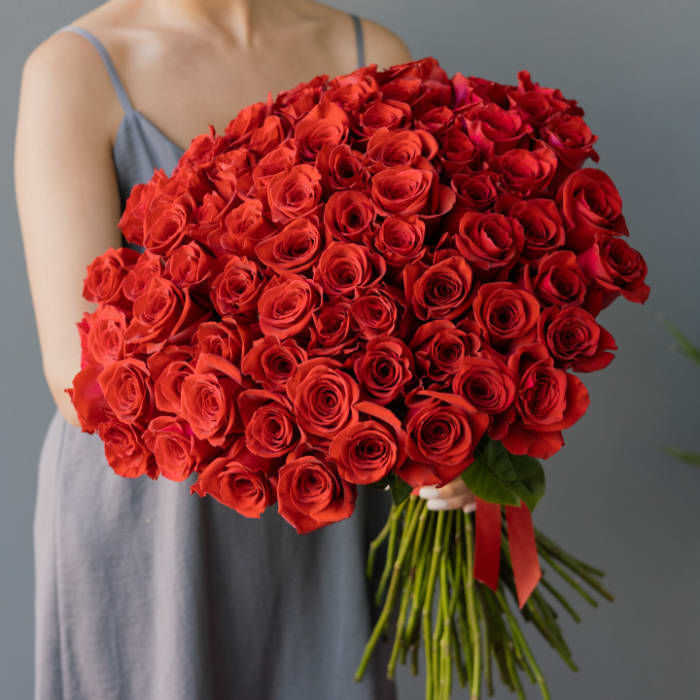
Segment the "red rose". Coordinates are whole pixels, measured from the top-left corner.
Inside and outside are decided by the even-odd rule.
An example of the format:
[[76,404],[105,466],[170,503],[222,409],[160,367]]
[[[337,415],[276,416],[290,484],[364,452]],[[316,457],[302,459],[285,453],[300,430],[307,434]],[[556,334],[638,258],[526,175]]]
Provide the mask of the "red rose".
[[133,304],[133,316],[125,332],[125,341],[137,352],[151,353],[160,349],[168,342],[176,344],[188,341],[195,330],[198,323],[210,315],[192,301],[188,287],[180,288],[165,278],[155,277]]
[[269,184],[276,175],[287,172],[300,161],[300,156],[294,142],[290,140],[286,140],[238,175],[236,182],[236,190],[240,197],[249,201],[256,201],[250,198],[257,197],[260,202],[266,202]]
[[474,319],[492,345],[497,348],[506,347],[516,341],[524,341],[533,334],[540,314],[540,304],[533,295],[510,282],[492,282],[481,286],[473,302]]
[[277,115],[268,115],[260,126],[251,133],[248,141],[247,148],[258,156],[262,156],[270,152],[278,146],[284,140],[286,135],[284,127],[280,119]]
[[472,279],[472,269],[462,256],[453,255],[429,266],[421,262],[412,263],[404,268],[403,277],[405,297],[411,304],[417,318],[421,320],[452,319],[464,313],[471,303]]
[[360,392],[357,383],[348,373],[340,371],[338,362],[324,358],[313,358],[299,365],[286,385],[287,394],[293,405],[299,427],[308,436],[322,442],[327,442],[342,429],[357,418],[357,412],[354,406],[359,399]]
[[542,129],[543,138],[554,150],[560,160],[571,170],[579,169],[584,161],[589,157],[598,163],[599,157],[593,147],[598,137],[592,134],[591,130],[580,116],[564,114],[557,114],[552,117]]
[[464,112],[465,125],[470,139],[489,157],[502,154],[506,151],[517,147],[532,130],[531,126],[525,122],[517,110],[507,110],[494,103],[488,104],[477,104],[467,108]]
[[374,100],[365,106],[353,116],[353,130],[359,142],[367,139],[378,130],[383,128],[400,129],[410,122],[411,116],[411,106],[402,101],[389,98]]
[[133,302],[137,297],[141,295],[150,282],[153,277],[160,277],[162,273],[163,263],[163,257],[146,250],[140,254],[136,262],[128,271],[123,281],[122,291],[124,296]]
[[273,278],[266,286],[258,301],[258,319],[261,331],[266,335],[274,335],[281,339],[298,334],[306,328],[310,322],[312,313],[321,306],[323,295],[321,288],[312,281],[298,275],[291,274]]
[[319,104],[315,105],[305,116],[296,123],[294,130],[294,136],[300,153],[305,159],[314,160],[323,146],[332,146],[340,144],[346,140],[348,132],[349,120],[344,110],[330,100],[322,100]]
[[549,254],[539,260],[532,282],[532,290],[544,304],[565,304],[582,305],[587,292],[588,286],[584,273],[579,265],[573,252],[560,250]]
[[524,200],[511,196],[503,196],[498,199],[497,208],[510,217],[517,219],[523,228],[524,236],[524,245],[521,256],[526,260],[537,260],[543,256],[563,246],[565,242],[565,233],[561,217],[555,203],[551,199],[537,198]]
[[466,211],[459,215],[454,241],[457,248],[473,268],[492,277],[495,272],[505,273],[517,262],[524,244],[524,236],[522,226],[516,219],[500,214],[489,212],[482,213],[471,211]]
[[476,330],[470,332],[464,328],[455,326],[451,321],[440,320],[422,324],[415,333],[410,343],[410,348],[414,351],[416,365],[426,377],[439,384],[451,379],[461,366],[464,358],[479,351],[481,347],[481,339]]
[[225,134],[230,140],[230,146],[239,146],[247,141],[254,130],[261,126],[267,113],[267,106],[262,102],[257,102],[241,109],[236,116],[230,121],[225,130]]
[[367,143],[366,157],[371,163],[384,167],[401,166],[408,167],[414,165],[421,156],[429,160],[437,154],[439,146],[434,136],[422,130],[394,129],[383,127],[378,129],[372,134]]
[[353,190],[334,192],[328,199],[325,205],[323,218],[326,233],[336,240],[359,243],[365,237],[371,237],[374,232],[377,213],[371,199],[361,192]]
[[318,227],[312,220],[305,218],[298,218],[291,221],[275,235],[269,236],[256,245],[255,252],[259,260],[277,274],[290,273],[301,273],[312,267],[317,260],[323,248],[323,242]]
[[95,312],[89,316],[89,326],[85,341],[87,356],[92,362],[102,365],[107,365],[124,357],[125,347],[126,315],[119,309],[111,305],[99,306]]
[[356,297],[360,291],[377,283],[383,276],[385,272],[385,264],[381,256],[371,252],[367,247],[351,243],[345,243],[334,241],[323,252],[314,270],[314,280],[323,287],[326,294],[331,297],[343,296]]
[[370,339],[363,354],[354,361],[354,374],[366,394],[375,402],[381,405],[387,404],[405,393],[406,385],[413,380],[413,356],[409,348],[399,339],[386,335]]
[[401,270],[405,265],[420,260],[426,252],[425,243],[425,222],[416,216],[406,216],[393,215],[385,218],[378,230],[373,242],[375,248],[382,256],[389,267]]
[[153,453],[161,475],[168,479],[176,481],[182,481],[188,478],[194,470],[214,456],[215,452],[209,443],[197,439],[189,425],[180,418],[173,416],[157,416],[151,420],[143,436],[143,440],[148,449]]
[[370,420],[364,420],[352,424],[336,435],[329,447],[328,454],[337,466],[341,478],[353,484],[374,484],[401,466],[405,458],[406,436],[393,412],[370,402],[360,402],[357,407],[360,412],[370,417]]
[[289,461],[279,469],[277,489],[278,513],[293,526],[298,534],[304,534],[349,517],[353,513],[356,497],[356,488],[342,479],[334,468],[314,455],[305,455]]
[[234,432],[240,432],[240,418],[235,406],[235,400],[241,389],[241,374],[234,365],[214,355],[200,354],[193,372],[186,375],[182,381],[180,414],[190,425],[196,437],[202,440],[208,440],[213,446],[223,446]]
[[450,393],[443,393],[417,389],[407,399],[408,412],[405,422],[405,429],[408,436],[407,447],[408,462],[399,470],[399,475],[413,487],[425,485],[444,485],[461,474],[473,460],[473,453],[488,426],[489,420],[485,414],[479,413],[461,397]]
[[241,393],[238,397],[238,406],[245,424],[246,447],[254,454],[269,459],[278,459],[292,451],[299,442],[300,437],[290,403],[285,396],[268,391],[260,390],[248,390]]
[[470,169],[478,169],[482,155],[474,142],[460,127],[452,126],[440,136],[440,143],[441,147],[439,153],[440,161],[446,173],[451,175]]
[[279,173],[271,178],[267,189],[271,218],[275,222],[284,224],[294,218],[306,216],[314,212],[320,206],[321,188],[321,173],[311,164],[304,163],[292,166],[288,171]]
[[552,149],[541,143],[532,150],[518,149],[508,150],[496,159],[496,167],[502,178],[502,182],[505,188],[524,196],[530,197],[544,191],[552,180],[556,172],[557,166],[557,159]]
[[450,127],[454,120],[455,114],[449,107],[443,106],[437,106],[423,112],[419,117],[414,120],[414,125],[419,128],[424,129],[430,133],[438,134]]
[[544,345],[537,344],[518,347],[508,360],[509,367],[519,378],[519,382],[515,404],[517,416],[502,441],[507,450],[514,454],[527,454],[533,457],[545,459],[556,453],[564,444],[562,430],[570,427],[582,417],[590,402],[588,392],[583,384],[577,377],[554,367],[554,362]]
[[243,354],[247,349],[251,341],[251,330],[246,326],[238,323],[232,319],[224,319],[224,322],[205,322],[200,324],[193,336],[192,341],[196,356],[203,353],[217,355],[221,357],[235,365],[239,365]]
[[139,436],[139,432],[131,425],[123,423],[113,418],[109,418],[100,424],[98,431],[99,437],[103,441],[106,460],[118,476],[129,478],[138,478],[146,474],[153,479],[157,478],[158,472],[153,456],[146,447]]
[[239,440],[222,456],[215,459],[205,468],[191,488],[191,492],[203,497],[209,495],[222,504],[249,518],[259,518],[267,507],[275,503],[276,499],[275,483],[268,474],[268,462],[254,455],[247,450],[243,440]]
[[454,174],[451,179],[451,186],[456,195],[456,205],[469,210],[482,211],[492,208],[502,188],[500,174],[492,170],[486,170],[475,173],[467,172]]
[[611,350],[616,350],[617,346],[611,334],[597,323],[592,314],[579,307],[569,306],[562,308],[551,306],[541,314],[538,326],[538,341],[546,345],[554,360],[556,366],[582,372],[596,371],[604,368],[611,362],[614,356]]
[[223,269],[212,281],[209,294],[215,308],[222,316],[228,315],[239,316],[251,316],[255,311],[258,297],[262,289],[263,277],[256,263],[245,257],[231,256],[227,261]]
[[[161,369],[154,381],[154,400],[158,410],[179,415],[181,408],[181,393],[183,380],[193,372],[194,368],[189,359],[176,353]],[[152,361],[160,354],[149,357],[149,370],[152,365]],[[170,347],[166,346],[165,351]]]
[[254,382],[271,391],[283,391],[288,381],[298,366],[307,359],[307,354],[291,337],[281,341],[276,335],[268,335],[256,340],[250,350],[245,354],[241,363],[241,371],[252,378]]
[[276,230],[264,216],[262,203],[256,199],[249,199],[229,211],[223,219],[222,226],[214,229],[207,235],[206,244],[215,251],[219,252],[250,256],[253,252],[257,244]]
[[466,357],[463,361],[460,369],[454,378],[452,388],[455,393],[464,397],[475,409],[492,417],[492,421],[489,430],[489,436],[495,440],[501,439],[505,433],[508,423],[513,420],[512,406],[516,392],[516,379],[505,363],[494,353],[483,353],[478,356]]
[[123,423],[145,425],[150,418],[153,411],[151,396],[150,374],[146,364],[142,361],[128,357],[113,363],[104,368],[97,378],[98,383],[109,407],[116,417]]
[[171,254],[166,263],[164,273],[166,277],[180,287],[184,287],[198,285],[208,278],[212,265],[213,259],[202,248],[198,243],[193,242],[179,247]]
[[363,188],[369,179],[369,173],[363,165],[363,154],[345,144],[332,145],[326,144],[320,150],[316,159],[316,167],[321,174],[323,187],[327,190],[340,190],[356,188]]
[[394,166],[378,171],[372,178],[371,197],[382,215],[401,214],[405,216],[422,213],[428,208],[436,179],[435,174],[431,169],[416,167]]
[[586,274],[596,284],[591,295],[595,298],[588,301],[590,310],[596,313],[610,304],[620,293],[628,300],[642,304],[647,300],[650,290],[646,283],[647,265],[642,255],[622,239],[605,237],[595,243],[592,247],[578,256],[578,263]]
[[83,285],[82,296],[87,300],[118,305],[123,303],[124,296],[122,288],[125,277],[130,267],[134,265],[139,258],[139,254],[136,250],[124,247],[118,249],[110,248],[104,253],[93,260],[87,268],[87,272]]
[[567,245],[575,251],[580,252],[592,246],[597,235],[615,236],[629,235],[625,219],[622,213],[622,201],[619,193],[613,182],[607,174],[601,170],[592,168],[585,168],[574,172],[563,182],[557,193],[556,202],[562,213],[567,230],[566,237]]
[[363,293],[357,298],[351,302],[350,311],[354,320],[363,336],[370,339],[380,335],[393,334],[396,328],[399,315],[398,306],[403,306],[403,301],[396,291],[388,287],[375,287]]
[[[350,303],[341,297],[332,302],[323,304],[321,308],[313,314],[313,326],[310,330],[311,337],[309,342],[308,349],[310,356],[335,356],[339,354],[351,354],[358,346],[358,330],[351,314]],[[389,309],[384,309],[384,313],[390,313]],[[379,304],[380,299],[374,299]]]
[[194,199],[188,194],[173,195],[163,190],[149,202],[144,218],[144,231],[143,244],[147,249],[156,254],[168,255],[188,237],[191,225],[192,213],[196,205]]

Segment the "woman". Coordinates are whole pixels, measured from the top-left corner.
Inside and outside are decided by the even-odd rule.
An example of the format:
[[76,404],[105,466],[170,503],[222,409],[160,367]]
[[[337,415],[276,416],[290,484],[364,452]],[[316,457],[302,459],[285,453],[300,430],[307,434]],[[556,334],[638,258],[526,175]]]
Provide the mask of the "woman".
[[[346,73],[367,62],[387,66],[411,60],[402,40],[381,26],[309,0],[111,0],[50,37],[30,54],[23,72],[16,150],[16,188],[29,277],[46,377],[57,407],[42,446],[34,527],[36,578],[36,697],[78,700],[191,700],[195,698],[392,698],[394,687],[384,679],[381,657],[362,685],[351,677],[372,625],[368,591],[363,572],[367,541],[385,518],[388,498],[362,490],[354,518],[301,537],[275,513],[250,521],[210,499],[191,496],[184,485],[164,480],[125,480],[109,471],[99,436],[83,433],[65,390],[80,366],[80,350],[75,323],[90,306],[80,295],[87,263],[107,248],[125,244],[116,226],[131,186],[149,179],[155,167],[170,173],[191,138],[213,124],[220,133],[240,108],[317,75]],[[435,508],[464,505],[464,493],[454,490],[452,498],[435,502]]]

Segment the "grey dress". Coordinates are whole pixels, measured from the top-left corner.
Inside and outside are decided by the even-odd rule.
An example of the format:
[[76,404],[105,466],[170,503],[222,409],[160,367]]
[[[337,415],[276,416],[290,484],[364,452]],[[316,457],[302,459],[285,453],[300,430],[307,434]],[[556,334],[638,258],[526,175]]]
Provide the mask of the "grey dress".
[[[234,698],[238,700],[294,699],[393,700],[395,686],[384,678],[384,663],[374,664],[361,684],[352,679],[375,615],[364,573],[368,540],[378,531],[389,509],[386,493],[361,488],[354,517],[301,537],[271,508],[258,520],[247,519],[211,499],[189,494],[189,484],[159,479],[125,479],[114,474],[107,463],[100,438],[71,425],[56,411],[49,425],[41,451],[34,521],[35,569],[35,699],[44,700],[194,700]],[[96,46],[126,111],[112,152],[123,203],[132,185],[149,180],[155,167],[170,173],[183,151],[132,106],[106,50],[93,35],[69,25]],[[355,19],[360,64],[364,63],[361,26]],[[386,642],[381,649],[385,663],[388,647]]]

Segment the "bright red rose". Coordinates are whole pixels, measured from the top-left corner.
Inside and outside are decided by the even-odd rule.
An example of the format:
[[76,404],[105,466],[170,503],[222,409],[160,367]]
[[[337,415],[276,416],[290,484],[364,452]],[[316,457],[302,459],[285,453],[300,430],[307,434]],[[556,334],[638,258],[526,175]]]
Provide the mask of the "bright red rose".
[[277,488],[278,513],[294,527],[298,534],[304,534],[349,517],[353,513],[356,497],[356,487],[341,478],[334,467],[314,455],[305,455],[291,460],[279,469]]
[[392,215],[384,219],[373,240],[373,245],[385,260],[388,266],[400,272],[408,264],[420,260],[426,252],[425,243],[425,222],[417,216],[406,216]]
[[169,256],[164,269],[164,275],[179,287],[187,287],[201,284],[204,280],[208,278],[214,261],[202,248],[198,243],[193,242],[179,247]]
[[286,136],[285,126],[277,115],[269,115],[258,128],[251,132],[247,147],[250,151],[258,156],[263,156],[273,150],[281,144]]
[[467,108],[464,112],[464,118],[468,136],[478,148],[490,158],[495,155],[499,155],[510,149],[517,148],[532,131],[532,127],[524,121],[520,113],[516,110],[507,110],[494,103],[488,104],[477,104]]
[[300,440],[300,436],[289,400],[284,395],[263,390],[247,390],[238,395],[238,406],[245,425],[246,446],[253,454],[270,459],[278,459],[283,457],[294,449]]
[[322,147],[339,145],[347,139],[349,123],[348,114],[334,102],[325,99],[316,105],[301,119],[295,124],[294,135],[299,151],[303,158],[310,160],[314,160]]
[[307,354],[292,338],[281,340],[275,335],[268,335],[256,340],[251,348],[244,356],[241,363],[241,371],[252,378],[254,382],[271,391],[284,391],[286,385],[298,365],[307,360]]
[[486,170],[479,172],[460,172],[451,177],[451,186],[455,193],[457,206],[468,210],[483,211],[493,207],[502,188],[500,174],[492,170]]
[[210,287],[210,297],[216,310],[223,316],[227,315],[248,317],[254,315],[258,297],[263,287],[263,276],[257,264],[246,257],[230,256],[223,269],[213,280]]
[[[310,338],[308,350],[310,356],[327,356],[348,355],[354,352],[359,345],[357,326],[351,313],[351,307],[349,302],[341,297],[332,302],[324,304],[313,316],[313,326],[310,330]],[[384,314],[391,313],[391,310],[384,309]]]
[[368,415],[369,419],[351,424],[335,436],[329,447],[328,454],[337,466],[341,478],[353,484],[373,484],[401,466],[405,459],[406,436],[399,421],[393,412],[370,402],[361,402],[356,406],[363,416]]
[[221,322],[212,321],[200,323],[192,338],[192,343],[196,356],[202,353],[215,354],[227,360],[235,365],[240,365],[242,356],[252,341],[252,333],[249,327],[238,323],[234,319],[226,318]]
[[134,358],[128,357],[111,364],[104,368],[97,378],[98,383],[109,407],[119,421],[129,424],[145,425],[153,414],[152,391],[150,373],[145,362]]
[[577,262],[574,252],[561,250],[549,254],[540,259],[532,277],[528,279],[528,286],[539,299],[546,305],[556,304],[563,305],[582,305],[589,287],[583,271]]
[[266,238],[257,244],[255,252],[259,260],[277,274],[290,273],[301,273],[312,267],[316,262],[323,248],[323,241],[318,227],[313,220],[305,218],[298,218],[291,221],[277,233]]
[[236,255],[251,256],[257,244],[275,231],[274,227],[264,216],[262,203],[256,199],[248,199],[228,212],[223,218],[221,226],[213,229],[208,235],[206,241],[207,245],[218,253],[231,253]]
[[276,487],[274,479],[268,475],[269,467],[268,461],[254,455],[247,450],[243,440],[238,440],[225,454],[211,461],[191,487],[191,492],[203,497],[209,495],[222,504],[249,518],[259,518],[266,508],[276,502]]
[[158,470],[153,457],[139,436],[139,431],[134,429],[132,425],[122,423],[114,418],[109,418],[100,424],[98,431],[99,437],[103,441],[106,460],[118,476],[129,478],[137,478],[146,475],[154,479],[158,477]]
[[89,317],[89,328],[85,340],[87,355],[92,362],[102,365],[107,365],[124,357],[125,351],[125,333],[127,325],[125,314],[119,309],[111,305],[101,306]]
[[[350,309],[351,314],[360,332],[365,338],[372,339],[379,335],[392,334],[396,331],[399,320],[399,306],[404,307],[402,296],[397,291],[389,287],[379,286],[370,289],[351,302]],[[397,334],[402,335],[400,329]]]
[[308,279],[298,275],[289,274],[274,278],[267,284],[258,301],[258,321],[262,332],[266,335],[274,335],[281,339],[296,335],[302,331],[309,325],[313,313],[321,306],[323,293],[319,285]]
[[[156,408],[160,411],[179,415],[181,407],[181,395],[182,383],[186,377],[194,371],[194,367],[189,356],[184,355],[174,346],[166,346],[161,352],[151,356],[147,362],[154,381],[154,397]],[[153,368],[154,364],[158,366],[157,373]]]
[[262,102],[257,102],[241,109],[236,116],[230,121],[225,130],[225,134],[230,140],[231,146],[239,146],[248,141],[251,133],[263,124],[267,111],[267,106]]
[[522,149],[508,150],[496,159],[496,168],[502,177],[501,181],[504,188],[523,196],[530,197],[546,190],[555,175],[557,167],[557,159],[552,149],[541,143],[532,150]]
[[385,264],[383,258],[364,246],[351,243],[345,243],[334,241],[323,252],[314,270],[314,279],[330,297],[345,296],[352,298],[357,296],[360,291],[378,283],[385,273]]
[[144,218],[144,229],[143,244],[147,249],[156,254],[167,255],[173,252],[175,248],[187,240],[192,222],[192,213],[196,205],[193,197],[188,194],[173,195],[168,192],[161,192],[149,202]]
[[347,372],[341,371],[339,362],[324,358],[313,358],[299,365],[286,385],[286,392],[293,406],[299,427],[311,440],[327,443],[339,431],[358,418],[355,406],[360,396],[360,390],[358,384]]
[[439,146],[435,138],[430,134],[422,130],[394,129],[383,127],[376,130],[371,136],[367,144],[366,157],[378,169],[396,166],[410,167],[414,165],[422,155],[429,160],[437,154]]
[[137,297],[141,295],[150,282],[153,277],[159,277],[162,275],[163,263],[163,257],[146,250],[140,254],[136,262],[128,271],[123,281],[122,291],[124,296],[131,301],[134,301]]
[[124,303],[123,283],[128,271],[138,260],[139,254],[136,250],[124,247],[117,249],[111,248],[91,262],[87,268],[87,272],[83,285],[82,296],[89,301],[118,305]]
[[357,188],[363,189],[368,181],[370,173],[363,164],[363,154],[346,144],[330,145],[326,144],[320,150],[316,159],[316,167],[321,174],[324,190],[331,191]]
[[508,364],[511,370],[519,379],[515,404],[517,416],[502,441],[507,450],[514,454],[527,454],[533,457],[545,459],[556,453],[564,444],[562,430],[570,427],[582,417],[590,402],[588,393],[582,382],[575,376],[554,367],[554,361],[543,344],[532,344],[518,347],[509,357]]
[[399,214],[406,216],[425,212],[429,205],[436,178],[433,171],[425,168],[400,166],[392,166],[379,171],[373,176],[371,194],[379,212],[384,215]]
[[598,163],[599,157],[593,147],[598,137],[592,134],[591,130],[580,116],[564,114],[556,114],[543,127],[542,134],[545,141],[552,147],[560,161],[566,165],[571,171],[580,168],[584,161],[589,157]]
[[361,111],[353,115],[353,131],[358,141],[362,141],[367,139],[378,130],[383,128],[394,129],[402,129],[411,119],[411,106],[402,101],[389,98],[375,100],[363,107]]
[[271,178],[267,190],[271,217],[274,222],[283,224],[289,222],[291,219],[310,215],[319,208],[322,189],[321,184],[321,174],[313,165],[305,163],[292,166],[288,171],[279,173]]
[[325,205],[323,218],[326,233],[334,239],[347,242],[356,243],[360,242],[366,237],[372,237],[375,228],[377,212],[371,199],[361,192],[354,190],[334,192],[328,199]]

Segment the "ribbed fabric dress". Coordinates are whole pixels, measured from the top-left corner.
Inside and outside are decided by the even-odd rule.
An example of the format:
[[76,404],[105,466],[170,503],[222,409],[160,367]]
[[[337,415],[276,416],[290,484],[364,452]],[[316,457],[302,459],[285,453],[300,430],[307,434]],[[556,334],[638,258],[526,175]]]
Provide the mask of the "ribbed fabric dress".
[[[40,459],[34,521],[35,569],[35,700],[394,700],[394,686],[384,679],[384,662],[372,665],[362,684],[352,680],[375,615],[364,570],[368,542],[383,524],[389,507],[387,494],[362,487],[353,517],[302,537],[271,508],[259,520],[247,519],[211,499],[190,495],[188,485],[162,479],[126,479],[115,475],[107,463],[100,438],[71,425],[56,410],[45,434]],[[112,153],[123,205],[132,185],[149,180],[155,167],[171,172],[183,151],[133,107],[105,48],[93,34],[71,25],[61,28],[77,32],[93,43],[107,70],[125,112]],[[354,16],[359,64],[365,64],[361,22]]]

